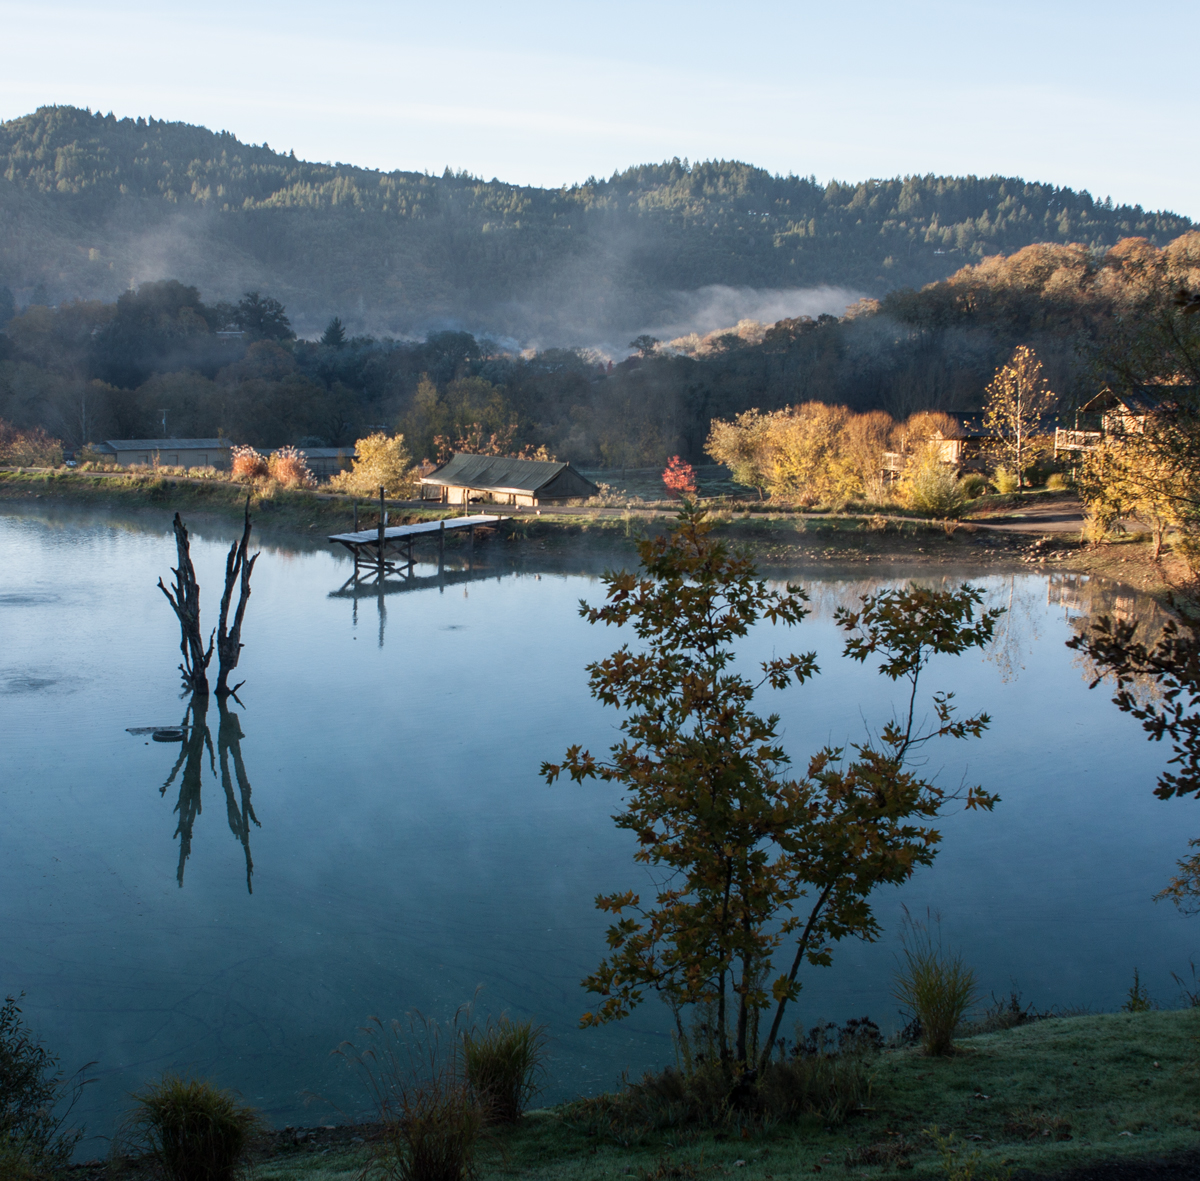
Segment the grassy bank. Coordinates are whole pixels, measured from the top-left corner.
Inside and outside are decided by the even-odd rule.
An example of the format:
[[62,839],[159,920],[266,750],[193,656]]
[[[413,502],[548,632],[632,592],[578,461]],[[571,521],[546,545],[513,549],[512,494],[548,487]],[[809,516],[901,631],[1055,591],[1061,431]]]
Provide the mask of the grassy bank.
[[[747,1181],[817,1174],[836,1179],[871,1178],[900,1169],[914,1178],[947,1177],[944,1158],[928,1129],[936,1126],[953,1148],[956,1168],[979,1153],[973,1174],[960,1173],[961,1181],[1014,1171],[1051,1174],[1106,1161],[1141,1159],[1200,1149],[1200,1011],[1187,1010],[1048,1019],[1002,1032],[963,1039],[954,1057],[931,1060],[914,1048],[886,1051],[876,1060],[870,1107],[834,1130],[815,1122],[777,1126],[741,1137],[683,1128],[643,1135],[625,1128],[607,1136],[587,1127],[570,1105],[531,1113],[517,1128],[494,1135],[479,1159],[479,1179],[519,1177],[590,1181],[628,1175],[641,1178],[686,1178],[733,1173]],[[260,1181],[333,1181],[354,1176],[366,1158],[363,1146],[322,1148],[319,1143],[278,1148],[258,1166]]]
[[[1187,581],[1187,571],[1173,558],[1153,562],[1150,544],[1133,536],[1102,546],[1083,546],[1075,535],[1005,532],[982,527],[980,520],[930,521],[899,512],[817,513],[763,503],[714,503],[710,512],[719,532],[751,548],[764,569],[820,568],[832,574],[897,565],[1014,569],[1025,566],[1100,574],[1161,596]],[[53,503],[102,510],[158,510],[234,521],[240,518],[248,490],[259,535],[290,535],[315,539],[352,528],[355,497],[319,491],[288,490],[266,481],[251,488],[225,480],[154,474],[0,469],[0,502]],[[615,560],[631,554],[638,535],[664,527],[676,511],[669,502],[626,507],[580,507],[562,511],[507,510],[513,518],[496,540],[503,544],[521,543],[528,553],[569,554],[573,549],[612,550]],[[1028,496],[1016,505],[1011,498],[981,498],[978,514],[994,523],[1019,520],[1036,498]],[[395,500],[387,503],[393,525],[457,514],[435,505]],[[359,527],[372,529],[378,522],[378,504],[359,498]]]

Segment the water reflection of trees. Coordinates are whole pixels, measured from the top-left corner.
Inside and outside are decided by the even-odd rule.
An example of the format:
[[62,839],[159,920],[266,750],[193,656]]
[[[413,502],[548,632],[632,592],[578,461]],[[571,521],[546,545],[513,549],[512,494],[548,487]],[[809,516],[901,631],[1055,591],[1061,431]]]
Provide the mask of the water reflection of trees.
[[208,694],[194,694],[187,705],[181,726],[183,737],[179,757],[159,792],[164,796],[175,781],[179,780],[179,793],[175,808],[178,820],[175,836],[180,842],[177,881],[182,888],[186,863],[191,853],[194,824],[202,809],[202,786],[206,754],[211,776],[219,781],[224,792],[228,826],[243,848],[248,892],[252,893],[253,862],[250,846],[250,825],[259,826],[251,801],[251,788],[241,750],[241,741],[244,736],[239,715],[230,708],[227,699],[218,699],[219,716],[215,749],[207,718],[209,699]]

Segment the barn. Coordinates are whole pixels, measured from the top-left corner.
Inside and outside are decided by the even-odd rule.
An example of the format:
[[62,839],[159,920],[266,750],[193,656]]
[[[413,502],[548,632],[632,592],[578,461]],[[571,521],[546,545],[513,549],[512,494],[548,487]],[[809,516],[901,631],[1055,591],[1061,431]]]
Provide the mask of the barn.
[[421,479],[421,499],[436,499],[448,504],[468,504],[472,502],[488,501],[515,506],[540,506],[596,496],[600,490],[566,462],[530,460],[459,453]]
[[211,467],[226,470],[230,467],[231,441],[227,438],[112,439],[92,446],[94,450],[108,457],[109,461],[122,466],[143,465],[159,465],[173,467]]

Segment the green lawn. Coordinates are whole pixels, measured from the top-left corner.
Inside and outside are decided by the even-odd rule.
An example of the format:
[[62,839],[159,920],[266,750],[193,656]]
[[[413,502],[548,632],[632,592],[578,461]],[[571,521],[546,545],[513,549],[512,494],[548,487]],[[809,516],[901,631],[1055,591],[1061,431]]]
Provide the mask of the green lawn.
[[[872,1178],[904,1168],[913,1178],[946,1176],[942,1158],[926,1129],[936,1125],[952,1140],[957,1163],[977,1152],[976,1178],[1013,1167],[1047,1173],[1104,1158],[1148,1156],[1200,1146],[1200,1011],[1188,1010],[1050,1019],[1004,1032],[963,1039],[955,1057],[927,1059],[916,1048],[884,1052],[876,1061],[871,1108],[835,1130],[814,1122],[777,1126],[741,1139],[688,1128],[657,1134],[629,1147],[588,1135],[564,1119],[563,1108],[531,1112],[520,1127],[495,1135],[479,1155],[478,1178],[559,1178],[582,1181],[613,1177],[682,1178],[729,1173],[749,1181],[822,1173],[824,1178]],[[262,1181],[333,1181],[357,1175],[365,1157],[357,1154],[279,1156],[259,1166]]]

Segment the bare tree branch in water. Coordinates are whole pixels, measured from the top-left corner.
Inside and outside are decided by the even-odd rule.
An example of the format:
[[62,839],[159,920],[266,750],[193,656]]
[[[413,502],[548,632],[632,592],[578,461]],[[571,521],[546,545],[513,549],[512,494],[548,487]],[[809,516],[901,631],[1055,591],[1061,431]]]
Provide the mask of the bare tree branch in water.
[[163,796],[183,767],[183,772],[175,811],[179,817],[175,834],[181,841],[176,883],[182,888],[186,862],[190,856],[193,826],[202,809],[201,802],[204,750],[208,749],[210,765],[215,776],[215,758],[210,734],[206,720],[208,697],[207,692],[194,694],[189,702],[182,725],[184,737],[179,757],[169,776],[160,789]]
[[213,653],[213,640],[211,636],[206,651],[200,628],[200,589],[190,555],[189,534],[177,512],[173,525],[177,545],[178,567],[172,569],[175,579],[172,590],[168,590],[160,578],[157,585],[169,602],[180,623],[183,661],[179,667],[186,687],[194,693],[208,694],[207,668]]
[[[229,694],[235,694],[241,683],[231,690],[228,685],[229,674],[236,668],[243,645],[240,640],[241,628],[250,593],[250,578],[259,553],[248,557],[248,546],[251,530],[249,511],[249,496],[246,497],[243,537],[232,545],[226,560],[225,584],[220,606],[219,625],[216,644],[219,661],[219,669],[216,692],[221,701]],[[232,629],[228,629],[228,615],[234,586],[240,582],[240,591]]]
[[[238,715],[230,710],[224,697],[218,696],[219,715],[218,746],[222,785],[225,792],[229,827],[244,847],[248,893],[252,893],[253,864],[249,841],[249,823],[259,826],[251,801],[251,790],[239,743],[243,736]],[[234,776],[238,785],[240,804],[234,797],[233,784]],[[233,778],[230,773],[230,755],[233,762]]]
[[208,694],[196,694],[190,700],[181,726],[184,736],[179,756],[159,792],[163,796],[183,770],[175,810],[179,818],[175,835],[180,841],[177,883],[182,888],[186,863],[190,856],[194,824],[202,809],[202,786],[205,750],[211,772],[215,779],[219,759],[220,779],[226,798],[228,825],[244,849],[248,892],[252,893],[253,864],[249,841],[250,825],[259,826],[251,801],[251,789],[240,746],[243,736],[238,715],[230,710],[224,698],[217,699],[220,716],[215,753],[207,718]]

